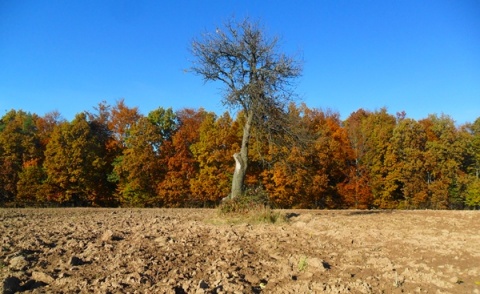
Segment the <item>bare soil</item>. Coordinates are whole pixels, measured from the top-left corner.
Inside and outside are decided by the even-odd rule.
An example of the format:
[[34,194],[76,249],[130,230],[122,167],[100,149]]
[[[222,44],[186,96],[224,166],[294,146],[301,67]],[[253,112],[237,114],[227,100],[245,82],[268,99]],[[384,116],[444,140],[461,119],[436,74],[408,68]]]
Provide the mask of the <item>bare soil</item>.
[[0,293],[216,293],[475,293],[480,293],[480,213],[473,211],[320,211],[308,210],[282,211],[290,221],[273,224],[228,223],[219,217],[216,210],[194,209],[78,209],[0,209]]

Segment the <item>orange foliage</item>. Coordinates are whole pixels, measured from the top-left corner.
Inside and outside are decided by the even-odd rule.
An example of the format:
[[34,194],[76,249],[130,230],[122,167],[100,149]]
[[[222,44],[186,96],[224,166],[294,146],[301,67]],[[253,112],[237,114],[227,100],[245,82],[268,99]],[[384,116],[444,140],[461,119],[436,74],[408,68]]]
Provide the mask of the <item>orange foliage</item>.
[[195,160],[193,153],[191,151],[191,146],[199,141],[200,137],[199,128],[209,113],[204,110],[183,109],[177,113],[179,124],[178,130],[175,133],[172,138],[171,144],[165,145],[162,151],[170,156],[164,158],[164,164],[167,169],[164,179],[157,185],[157,192],[162,203],[167,206],[177,206],[190,205],[190,181],[198,176],[199,170],[199,164]]
[[[230,193],[234,165],[233,154],[239,151],[245,117],[241,111],[234,120],[226,113],[219,117],[213,113],[202,110],[184,109],[175,113],[170,109],[160,108],[143,117],[137,109],[128,107],[122,98],[112,107],[100,102],[96,114],[79,113],[72,122],[65,121],[56,111],[41,117],[21,111],[9,111],[0,120],[0,204],[12,202],[31,204],[46,202],[72,205],[177,206],[212,206]],[[263,133],[253,126],[249,144],[249,159],[245,183],[251,191],[265,191],[271,202],[278,207],[323,208],[422,208],[445,209],[473,207],[479,204],[474,198],[480,172],[480,120],[458,128],[452,118],[433,115],[418,121],[407,118],[405,112],[393,117],[383,109],[372,112],[361,109],[351,114],[345,121],[340,121],[339,113],[290,104],[287,119],[291,124],[291,133]]]
[[199,165],[199,173],[197,177],[191,179],[190,184],[193,200],[204,204],[216,202],[230,193],[231,183],[231,175],[233,174],[234,162],[232,155],[238,150],[239,146],[240,138],[237,133],[238,124],[234,123],[228,113],[217,119],[213,113],[206,114],[206,116],[199,129],[200,135],[199,141],[190,147],[195,159]]

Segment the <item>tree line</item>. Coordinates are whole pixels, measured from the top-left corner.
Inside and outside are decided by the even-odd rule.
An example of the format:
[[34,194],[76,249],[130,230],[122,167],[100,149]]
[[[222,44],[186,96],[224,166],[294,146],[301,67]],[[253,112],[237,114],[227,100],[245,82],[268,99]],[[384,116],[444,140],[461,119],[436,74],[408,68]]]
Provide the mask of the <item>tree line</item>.
[[[72,121],[65,121],[57,111],[41,116],[20,110],[11,110],[0,118],[0,206],[45,206],[202,207],[215,205],[230,193],[234,167],[233,155],[240,150],[246,115],[241,111],[234,118],[227,112],[221,115],[201,109],[185,109],[174,111],[170,108],[160,107],[143,116],[136,107],[128,107],[122,99],[112,106],[103,101],[91,111],[79,112]],[[452,118],[446,115],[432,115],[420,120],[408,119],[404,113],[389,114],[386,109],[371,111],[359,109],[342,122],[338,113],[291,103],[286,112],[293,134],[260,132],[253,126],[248,144],[250,160],[244,183],[246,193],[262,193],[273,206],[280,208],[437,209],[455,209],[478,208],[480,204],[480,117],[473,123],[457,126]]]

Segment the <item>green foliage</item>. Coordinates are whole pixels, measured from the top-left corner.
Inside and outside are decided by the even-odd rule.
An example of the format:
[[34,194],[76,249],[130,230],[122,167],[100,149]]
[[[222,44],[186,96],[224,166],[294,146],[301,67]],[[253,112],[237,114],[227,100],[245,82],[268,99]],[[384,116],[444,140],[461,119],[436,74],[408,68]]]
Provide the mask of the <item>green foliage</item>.
[[299,260],[299,262],[297,267],[300,272],[302,272],[306,270],[308,266],[308,258],[306,256],[302,256]]
[[467,188],[465,201],[466,205],[477,208],[480,207],[480,179],[475,177],[476,178],[472,178]]
[[125,146],[121,155],[114,160],[114,168],[108,179],[117,183],[117,192],[121,204],[127,206],[140,206],[153,202],[156,197],[156,186],[158,185],[162,171],[162,167],[160,161],[159,149],[163,143],[163,139],[159,134],[158,127],[146,118],[142,118],[130,127],[129,135],[125,141]]
[[176,115],[171,108],[165,109],[160,107],[150,112],[147,117],[150,122],[155,126],[156,126],[158,134],[161,136],[162,141],[170,139],[176,130],[178,126],[178,120]]

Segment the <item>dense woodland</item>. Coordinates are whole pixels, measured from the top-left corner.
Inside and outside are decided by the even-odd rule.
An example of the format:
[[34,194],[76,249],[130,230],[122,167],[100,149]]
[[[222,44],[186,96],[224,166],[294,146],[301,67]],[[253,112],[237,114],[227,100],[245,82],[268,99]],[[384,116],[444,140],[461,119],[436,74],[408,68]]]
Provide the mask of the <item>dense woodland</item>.
[[[65,121],[57,111],[41,116],[20,110],[10,110],[0,119],[0,206],[85,206],[196,207],[213,206],[230,193],[234,164],[233,154],[239,150],[242,136],[243,114],[232,117],[227,112],[220,116],[202,109],[184,109],[177,111],[160,107],[145,115],[120,100],[113,106],[103,102],[89,111],[81,112],[71,121]],[[389,114],[386,109],[371,111],[359,109],[342,122],[338,113],[291,104],[287,112],[293,134],[282,133],[282,138],[275,138],[275,133],[264,134],[254,130],[248,146],[251,157],[245,182],[249,193],[265,195],[275,208],[346,208],[455,209],[476,208],[480,207],[480,117],[474,123],[457,126],[451,117],[444,115],[431,115],[418,121],[406,117],[405,113]]]

